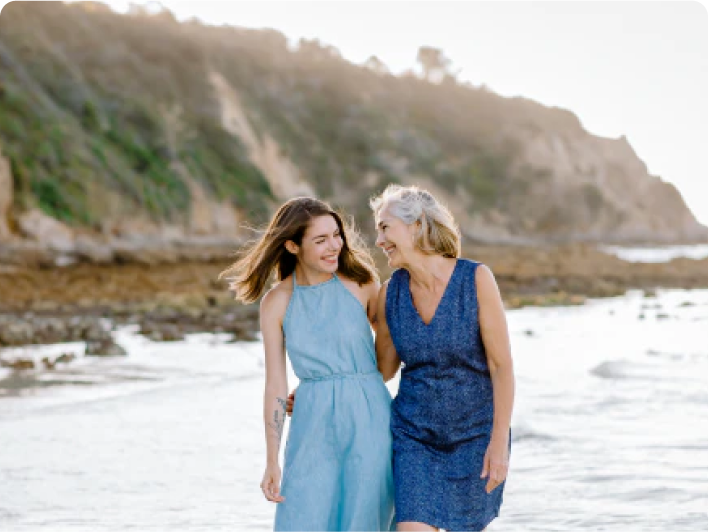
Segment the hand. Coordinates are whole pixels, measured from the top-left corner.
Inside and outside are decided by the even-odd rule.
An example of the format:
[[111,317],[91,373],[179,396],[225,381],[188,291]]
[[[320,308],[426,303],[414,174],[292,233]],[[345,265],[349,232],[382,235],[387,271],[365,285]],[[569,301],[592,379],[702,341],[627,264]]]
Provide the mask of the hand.
[[278,464],[267,466],[260,486],[263,493],[267,500],[276,503],[284,502],[285,498],[280,495],[281,470]]
[[489,444],[484,457],[483,468],[480,478],[489,478],[486,487],[486,492],[490,493],[507,478],[509,462],[508,437],[500,439],[492,439]]
[[294,409],[295,395],[297,388],[294,390],[288,395],[286,403],[286,413],[288,416],[292,416],[293,410]]

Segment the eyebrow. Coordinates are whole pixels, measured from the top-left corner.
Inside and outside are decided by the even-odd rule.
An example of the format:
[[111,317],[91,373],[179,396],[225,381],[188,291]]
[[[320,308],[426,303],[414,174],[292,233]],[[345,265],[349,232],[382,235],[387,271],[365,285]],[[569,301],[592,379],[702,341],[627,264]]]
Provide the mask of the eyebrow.
[[[314,236],[310,239],[314,240],[320,238],[325,238],[329,236],[329,234],[322,234]],[[337,228],[333,234],[340,233],[341,235],[341,231],[338,229]]]

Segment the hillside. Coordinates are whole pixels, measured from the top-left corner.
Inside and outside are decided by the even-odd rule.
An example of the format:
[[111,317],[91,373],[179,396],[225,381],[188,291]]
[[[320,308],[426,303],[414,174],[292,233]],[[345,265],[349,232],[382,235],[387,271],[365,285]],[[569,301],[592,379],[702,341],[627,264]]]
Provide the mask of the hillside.
[[365,232],[373,230],[366,200],[390,182],[417,183],[440,195],[457,216],[468,241],[529,243],[538,241],[677,242],[708,241],[708,229],[697,223],[675,187],[652,175],[625,139],[605,139],[588,134],[573,113],[520,98],[504,98],[481,87],[460,83],[448,74],[437,84],[411,74],[394,77],[381,64],[355,65],[343,60],[335,49],[309,40],[292,48],[280,32],[177,22],[170,13],[119,15],[100,3],[12,2],[0,14],[0,241],[26,250],[32,241],[45,248],[101,263],[140,246],[207,242],[217,247],[245,236],[243,223],[261,224],[279,201],[297,194],[315,194],[355,214]]

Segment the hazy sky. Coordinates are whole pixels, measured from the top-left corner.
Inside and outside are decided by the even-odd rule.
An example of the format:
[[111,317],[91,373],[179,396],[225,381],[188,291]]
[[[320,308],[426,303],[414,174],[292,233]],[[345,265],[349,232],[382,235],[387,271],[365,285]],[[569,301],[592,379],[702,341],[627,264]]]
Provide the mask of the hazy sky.
[[[317,38],[338,48],[345,58],[359,64],[375,53],[394,73],[413,67],[419,45],[439,46],[461,72],[460,77],[477,85],[482,83],[506,97],[519,95],[574,111],[588,131],[606,137],[625,135],[651,172],[676,185],[698,218],[708,225],[708,10],[699,2],[666,1],[662,2],[629,1],[575,2],[508,1],[414,2],[401,0],[377,1],[260,1],[245,2],[165,0],[161,2],[180,19],[194,16],[207,23],[276,28],[295,41],[301,37]],[[107,1],[117,9],[125,9],[127,1]]]

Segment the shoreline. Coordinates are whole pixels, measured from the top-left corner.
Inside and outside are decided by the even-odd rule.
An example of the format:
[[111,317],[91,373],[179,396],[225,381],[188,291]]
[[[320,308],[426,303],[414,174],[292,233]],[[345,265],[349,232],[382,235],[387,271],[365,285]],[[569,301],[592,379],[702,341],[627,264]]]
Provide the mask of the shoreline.
[[[234,341],[255,339],[258,332],[258,304],[243,305],[234,301],[225,281],[219,281],[216,276],[233,261],[210,259],[206,261],[185,261],[165,263],[80,264],[58,268],[26,267],[0,264],[0,347],[53,343],[72,340],[103,341],[110,355],[110,331],[100,332],[99,320],[107,320],[114,325],[139,324],[141,334],[157,341],[179,340],[191,332],[215,332],[231,334]],[[494,272],[507,309],[534,306],[578,305],[590,298],[619,296],[631,289],[644,289],[649,296],[657,288],[708,288],[708,259],[677,259],[664,263],[631,263],[598,250],[593,245],[547,247],[466,246],[462,256],[487,264]],[[386,280],[391,272],[380,253],[374,252],[382,280]]]

